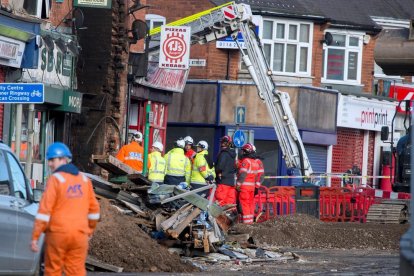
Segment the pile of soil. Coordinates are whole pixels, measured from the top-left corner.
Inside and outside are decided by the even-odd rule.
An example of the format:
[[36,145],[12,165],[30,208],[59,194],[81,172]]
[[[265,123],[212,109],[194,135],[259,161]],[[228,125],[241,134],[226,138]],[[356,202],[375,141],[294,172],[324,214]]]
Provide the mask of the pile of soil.
[[199,270],[192,265],[183,263],[178,255],[169,253],[167,248],[160,245],[147,234],[138,227],[138,223],[136,218],[132,216],[122,214],[112,207],[109,201],[105,199],[100,199],[101,215],[101,220],[98,224],[97,228],[90,242],[89,254],[94,257],[103,262],[118,266],[123,267],[125,272],[194,272]]
[[309,248],[321,248],[366,249],[393,250],[399,250],[399,241],[401,237],[408,229],[410,225],[390,224],[354,223],[326,223],[319,220],[317,218],[302,214],[281,217],[262,223],[247,225],[239,224],[234,227],[237,232],[250,234],[257,243],[266,244],[284,247]]

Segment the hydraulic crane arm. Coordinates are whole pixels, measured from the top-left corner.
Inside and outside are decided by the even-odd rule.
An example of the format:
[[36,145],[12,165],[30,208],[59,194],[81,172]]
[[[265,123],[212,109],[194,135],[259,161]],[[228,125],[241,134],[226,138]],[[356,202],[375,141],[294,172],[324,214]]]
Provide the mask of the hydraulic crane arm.
[[[171,26],[191,26],[191,40],[192,44],[198,43],[203,44],[231,35],[237,44],[242,55],[243,60],[258,90],[259,96],[265,103],[273,124],[287,167],[300,169],[303,176],[310,176],[313,172],[302,141],[295,121],[289,105],[290,99],[288,94],[284,92],[278,91],[276,86],[272,78],[272,72],[268,65],[263,52],[259,38],[253,29],[252,16],[250,6],[245,4],[236,4],[233,2],[191,16],[169,24]],[[159,30],[155,29],[151,31],[152,42],[149,49],[150,54],[156,59],[159,47]],[[246,49],[244,49],[238,44],[237,39],[238,32],[241,33],[244,39]],[[231,15],[225,15],[224,10],[229,11],[233,11]]]

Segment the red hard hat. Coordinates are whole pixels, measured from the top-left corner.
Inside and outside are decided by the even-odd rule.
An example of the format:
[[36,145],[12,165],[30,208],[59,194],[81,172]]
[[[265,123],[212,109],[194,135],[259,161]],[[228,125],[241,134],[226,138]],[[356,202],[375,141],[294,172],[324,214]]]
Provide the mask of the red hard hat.
[[224,136],[220,139],[221,144],[222,143],[224,142],[231,143],[232,141],[232,140],[230,136],[226,135]]
[[255,148],[252,144],[248,143],[242,146],[242,150],[246,152],[247,153],[251,153],[255,152]]

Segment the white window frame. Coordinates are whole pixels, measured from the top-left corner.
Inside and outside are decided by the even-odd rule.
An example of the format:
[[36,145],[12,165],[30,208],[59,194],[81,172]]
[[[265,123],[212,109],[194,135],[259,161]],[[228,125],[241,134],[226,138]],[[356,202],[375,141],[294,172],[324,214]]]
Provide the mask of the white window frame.
[[[33,15],[40,19],[46,19],[50,18],[50,9],[51,1],[53,0],[24,0],[22,4],[23,6],[25,1],[37,1],[36,4],[36,14],[31,14]],[[43,5],[46,5],[45,9],[46,11],[46,17],[42,18],[42,9]]]
[[[342,84],[361,85],[362,67],[363,43],[363,37],[367,34],[363,32],[328,29],[324,33],[329,32],[334,35],[346,35],[345,46],[336,46],[323,44],[324,56],[322,57],[323,63],[323,69],[321,81],[322,83],[333,84]],[[337,80],[327,79],[328,49],[334,49],[345,50],[344,67],[344,80]],[[348,66],[349,52],[358,52],[357,80],[352,80],[348,79]],[[349,41],[350,37],[358,37],[358,46],[349,46]]]
[[166,18],[160,15],[154,14],[146,14],[145,16],[145,20],[150,22],[148,23],[150,23],[148,27],[149,29],[150,30],[154,28],[154,22],[162,22],[162,25],[165,25],[166,23]]
[[[270,44],[271,46],[270,60],[268,60],[269,65],[274,75],[293,76],[300,76],[309,77],[311,76],[313,43],[313,35],[314,23],[309,21],[287,20],[283,20],[266,17],[262,19],[261,25],[259,29],[259,35],[261,39],[262,45],[264,48],[264,44]],[[283,65],[284,67],[283,71],[277,71],[273,70],[274,46],[275,43],[284,43],[284,61]],[[297,46],[296,51],[296,57],[295,72],[285,72],[286,64],[286,44],[293,44]],[[306,71],[299,71],[300,65],[300,50],[302,46],[308,48],[307,62],[307,66]],[[263,33],[264,21],[273,21],[273,39],[263,39]],[[300,24],[305,24],[309,25],[309,42],[299,42],[300,36]],[[277,39],[276,36],[277,27],[277,23],[284,24],[285,26],[285,39]],[[297,36],[295,40],[288,39],[289,31],[289,25],[297,25]]]

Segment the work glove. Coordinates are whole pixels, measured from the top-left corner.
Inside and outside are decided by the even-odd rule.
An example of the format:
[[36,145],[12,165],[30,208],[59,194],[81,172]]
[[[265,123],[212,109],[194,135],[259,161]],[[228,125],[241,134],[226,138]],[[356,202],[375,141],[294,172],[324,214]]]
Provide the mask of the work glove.
[[213,175],[208,175],[208,177],[206,179],[207,182],[211,183],[215,180],[214,179]]

